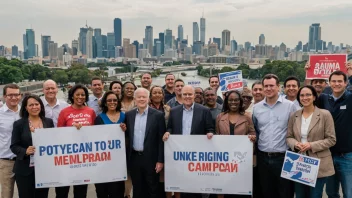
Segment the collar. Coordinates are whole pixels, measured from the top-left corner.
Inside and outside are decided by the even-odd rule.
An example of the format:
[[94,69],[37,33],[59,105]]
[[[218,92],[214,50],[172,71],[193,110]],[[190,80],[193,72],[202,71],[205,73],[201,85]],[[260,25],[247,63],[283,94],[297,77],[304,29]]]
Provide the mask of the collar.
[[346,89],[343,93],[343,95],[342,93],[339,97],[335,97],[333,94],[333,92],[330,96],[336,101],[341,98],[346,94]]
[[194,107],[194,103],[195,105],[194,101],[190,109],[188,110],[185,108],[184,103],[183,106],[183,110],[187,111],[193,111]]
[[[46,99],[44,98],[46,97],[41,97],[41,99],[43,103],[44,106],[48,106],[49,105],[50,106]],[[59,106],[60,104],[59,98],[58,100],[56,97],[56,105],[55,103],[54,108],[55,106]]]
[[[5,111],[3,112],[9,112],[7,111],[14,112],[13,110],[9,109],[6,103],[6,101],[1,108]],[[18,113],[19,112],[21,107],[20,106],[19,104],[18,106],[18,110],[14,113]]]
[[98,98],[93,94],[89,97],[94,101],[102,99],[102,98],[105,93],[106,92],[103,92],[101,97],[99,98]]
[[[149,107],[148,104],[146,108],[142,114],[142,115],[146,115],[148,112]],[[139,111],[139,110],[137,106],[136,111],[138,115]]]
[[[275,106],[278,102],[283,103],[284,97],[281,95],[279,95],[277,100],[275,104],[273,105],[272,106]],[[269,105],[266,101],[266,96],[263,101],[263,104],[267,106],[271,106],[272,105]]]

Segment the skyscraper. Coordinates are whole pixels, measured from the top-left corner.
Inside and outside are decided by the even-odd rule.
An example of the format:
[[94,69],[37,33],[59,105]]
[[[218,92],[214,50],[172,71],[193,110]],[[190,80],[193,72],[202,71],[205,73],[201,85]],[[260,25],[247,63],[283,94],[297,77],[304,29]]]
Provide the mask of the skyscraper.
[[107,56],[108,58],[112,58],[115,57],[115,33],[107,33]]
[[19,53],[18,52],[18,48],[15,44],[13,47],[12,45],[12,56],[14,57],[18,57]]
[[319,23],[316,23],[312,24],[309,28],[309,37],[308,48],[309,52],[311,50],[316,50],[316,41],[321,40],[321,28]]
[[77,55],[79,47],[79,43],[78,40],[73,40],[72,43],[72,55]]
[[87,36],[88,28],[80,28],[79,39],[79,51],[84,55],[88,54],[87,53],[86,50],[86,46]]
[[156,52],[155,56],[160,57],[161,55],[161,43],[158,39],[158,41],[156,41],[155,48],[156,48]]
[[165,50],[168,49],[173,49],[172,46],[173,46],[172,31],[173,30],[168,29],[166,30],[165,31]]
[[220,51],[221,39],[222,38],[217,38],[213,37],[213,43],[216,43],[219,51]]
[[35,41],[35,33],[33,29],[26,29],[26,35],[25,33],[23,37],[24,39],[24,49],[25,57],[23,58],[27,59],[30,58],[35,57],[36,52]]
[[51,36],[43,36],[42,34],[41,38],[42,50],[42,56],[43,58],[49,56],[49,43],[51,40]]
[[193,22],[193,42],[198,41],[199,41],[199,27],[197,22]]
[[114,34],[115,42],[114,46],[121,46],[122,38],[122,22],[120,18],[115,18],[114,21]]
[[108,54],[107,41],[107,35],[102,35],[102,43],[103,53],[103,57],[108,58]]
[[86,35],[86,52],[87,58],[93,58],[93,28],[89,27]]
[[224,30],[222,33],[222,51],[223,51],[225,50],[226,46],[230,46],[230,31],[228,30]]
[[136,39],[132,44],[136,46],[136,57],[138,57],[139,43]]
[[146,46],[146,50],[147,48],[149,52],[152,56],[153,54],[153,27],[151,26],[146,26],[145,33],[145,41],[144,39],[145,43],[144,43]]
[[165,35],[162,31],[160,34],[159,32],[159,40],[161,43],[161,54],[164,54],[165,40]]
[[180,43],[183,39],[183,27],[184,26],[180,25],[178,27],[178,41],[180,41]]
[[231,40],[231,54],[234,54],[237,50],[238,49],[237,42],[236,40]]
[[261,45],[265,45],[265,38],[264,34],[261,34],[259,37],[259,44]]
[[302,47],[303,47],[302,41],[299,41],[297,46],[296,47],[296,51],[302,51]]
[[95,30],[94,28],[94,34],[95,42],[96,46],[95,44],[96,52],[96,57],[103,57],[103,50],[102,39],[101,30],[100,28],[96,28]]
[[248,49],[249,51],[251,47],[251,43],[247,41],[246,43],[245,41],[245,45],[244,48],[247,53]]
[[205,39],[206,25],[206,20],[203,16],[201,19],[200,17],[200,42],[201,40],[204,44],[205,43]]
[[49,44],[49,53],[50,59],[57,59],[58,57],[58,44],[53,42],[54,41],[50,41]]

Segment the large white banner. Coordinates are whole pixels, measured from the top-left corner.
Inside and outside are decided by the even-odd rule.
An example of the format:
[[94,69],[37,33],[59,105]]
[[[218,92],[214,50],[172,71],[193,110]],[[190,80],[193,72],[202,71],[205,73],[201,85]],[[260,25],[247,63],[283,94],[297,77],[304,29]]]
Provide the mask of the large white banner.
[[247,136],[233,135],[216,135],[209,141],[206,136],[194,135],[189,136],[183,135],[170,135],[169,139],[165,143],[165,191],[170,192],[210,193],[213,194],[231,194],[252,195],[253,145]]
[[36,186],[38,188],[77,185],[81,184],[100,183],[126,180],[127,176],[126,165],[125,142],[125,136],[119,125],[113,124],[112,125],[84,126],[79,130],[74,127],[70,127],[43,129],[39,129],[32,133],[33,144],[36,148],[34,159]]

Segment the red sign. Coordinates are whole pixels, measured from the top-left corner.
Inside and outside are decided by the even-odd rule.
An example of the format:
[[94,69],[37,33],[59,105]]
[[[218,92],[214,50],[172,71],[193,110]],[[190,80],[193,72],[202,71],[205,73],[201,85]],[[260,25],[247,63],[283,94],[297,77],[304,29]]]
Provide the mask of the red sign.
[[347,73],[347,69],[345,66],[345,62],[347,62],[347,54],[321,54],[317,55],[310,55],[309,61],[310,65],[310,67],[306,72],[306,79],[328,79],[331,73],[337,70],[340,70],[346,73]]
[[234,82],[227,85],[227,90],[229,90],[238,89],[243,87],[243,82],[242,81],[240,82]]

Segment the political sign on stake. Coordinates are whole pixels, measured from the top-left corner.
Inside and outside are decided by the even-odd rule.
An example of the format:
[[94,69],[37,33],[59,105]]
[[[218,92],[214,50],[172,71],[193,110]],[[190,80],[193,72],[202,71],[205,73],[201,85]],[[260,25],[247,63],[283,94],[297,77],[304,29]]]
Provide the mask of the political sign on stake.
[[300,154],[289,151],[287,151],[285,156],[284,163],[282,168],[281,177],[287,179],[307,185],[313,187],[315,187],[319,169],[320,161],[320,159],[314,158]]
[[240,70],[230,72],[222,73],[219,74],[220,86],[221,93],[222,92],[226,92],[231,90],[242,89],[243,87],[242,71]]
[[213,136],[211,140],[207,139],[207,135],[201,136],[170,135],[168,140],[164,143],[165,149],[165,191],[170,192],[208,193],[215,194],[231,194],[252,195],[253,143],[249,140],[248,136],[243,135],[225,135]]
[[84,126],[79,130],[74,127],[50,128],[38,129],[32,134],[33,144],[36,148],[34,159],[36,188],[42,188],[74,185],[109,182],[126,180],[127,176],[125,146],[125,136],[119,125],[113,124],[112,125]]
[[347,68],[345,66],[345,62],[347,62],[347,54],[319,54],[315,55],[310,55],[309,61],[310,65],[310,67],[306,72],[306,79],[328,79],[331,73],[337,70],[340,70],[346,73],[347,72]]

